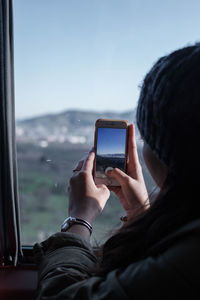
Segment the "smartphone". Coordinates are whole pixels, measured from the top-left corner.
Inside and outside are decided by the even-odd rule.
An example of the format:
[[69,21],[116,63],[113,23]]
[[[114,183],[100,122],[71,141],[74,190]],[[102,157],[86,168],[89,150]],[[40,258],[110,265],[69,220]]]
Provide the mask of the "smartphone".
[[95,157],[94,170],[93,174],[95,183],[98,184],[102,183],[108,186],[119,186],[120,184],[114,179],[112,179],[106,175],[107,171],[114,168],[118,168],[125,172],[127,167],[127,153],[128,131],[128,122],[125,120],[100,119],[99,119],[95,122],[95,137],[94,141]]

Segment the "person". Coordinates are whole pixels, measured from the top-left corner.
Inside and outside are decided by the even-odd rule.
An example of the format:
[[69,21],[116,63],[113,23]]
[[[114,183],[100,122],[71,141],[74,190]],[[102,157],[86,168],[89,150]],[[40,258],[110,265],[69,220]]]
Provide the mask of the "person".
[[109,197],[110,191],[105,185],[96,186],[92,177],[92,173],[95,154],[92,150],[84,161],[80,161],[69,183],[69,215],[83,220],[83,224],[74,224],[63,232],[54,234],[45,241],[34,246],[35,257],[40,265],[37,299],[99,299],[155,299],[200,299],[199,283],[200,269],[200,198],[199,194],[200,154],[199,134],[200,126],[200,45],[196,44],[179,49],[159,59],[145,77],[142,87],[137,108],[137,124],[144,142],[143,153],[145,162],[160,190],[154,201],[148,196],[137,152],[134,124],[129,124],[128,161],[127,175],[117,168],[108,172],[108,176],[117,179],[121,186],[112,188],[126,212],[126,217],[121,228],[106,241],[99,251],[95,252],[89,241],[91,228],[85,224],[93,224],[96,217],[103,209]]

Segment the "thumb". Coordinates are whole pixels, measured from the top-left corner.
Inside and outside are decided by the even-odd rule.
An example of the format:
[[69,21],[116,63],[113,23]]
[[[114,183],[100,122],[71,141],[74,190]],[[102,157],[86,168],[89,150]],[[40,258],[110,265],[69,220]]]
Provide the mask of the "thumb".
[[117,168],[115,168],[111,171],[109,171],[105,174],[109,177],[114,179],[118,181],[121,186],[126,184],[129,179],[129,176],[126,174],[121,170]]

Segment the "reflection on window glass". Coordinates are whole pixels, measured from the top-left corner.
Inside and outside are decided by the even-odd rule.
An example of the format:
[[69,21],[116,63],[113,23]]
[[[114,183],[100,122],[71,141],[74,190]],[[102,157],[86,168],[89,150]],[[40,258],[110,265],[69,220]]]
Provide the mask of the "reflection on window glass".
[[[14,4],[16,111],[16,132],[17,142],[19,187],[23,244],[31,244],[44,239],[54,232],[60,230],[60,225],[67,216],[68,197],[67,192],[68,181],[77,162],[85,156],[93,145],[95,121],[99,118],[105,118],[124,119],[131,123],[135,122],[136,105],[139,94],[139,88],[146,73],[159,57],[190,42],[195,42],[198,38],[198,33],[192,25],[186,22],[188,13],[192,10],[194,22],[199,23],[198,13],[200,6],[196,1],[193,6],[189,3],[180,7],[177,2],[171,0],[164,3],[159,1],[107,0],[77,0],[73,1],[63,0],[16,0]],[[101,242],[108,236],[112,230],[120,225],[120,216],[124,214],[119,201],[112,193],[103,213],[95,220],[93,239]],[[142,142],[137,129],[136,136],[140,160],[142,165],[147,186],[149,191],[154,190],[154,184],[144,164],[142,157]]]

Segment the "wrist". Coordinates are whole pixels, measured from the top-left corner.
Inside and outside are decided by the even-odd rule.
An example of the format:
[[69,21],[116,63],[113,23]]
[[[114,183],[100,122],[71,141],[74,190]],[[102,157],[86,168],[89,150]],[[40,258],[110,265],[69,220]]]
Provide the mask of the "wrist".
[[88,241],[90,241],[90,237],[91,235],[89,229],[84,226],[78,224],[74,224],[66,231],[72,233],[77,234],[83,238]]
[[89,212],[83,212],[75,211],[71,210],[70,212],[69,210],[69,216],[70,216],[82,219],[88,222],[92,225],[92,224],[94,221],[96,217],[96,214]]
[[68,230],[72,225],[77,224],[82,225],[80,226],[85,226],[90,232],[91,235],[92,233],[92,228],[91,224],[87,221],[83,219],[76,217],[71,216],[67,218],[66,218],[62,224],[61,227],[61,231],[64,232]]
[[148,205],[144,206],[140,206],[136,207],[135,208],[130,210],[126,210],[126,221],[130,221],[133,220],[133,219],[138,217],[143,214],[149,209],[150,205],[146,206]]

